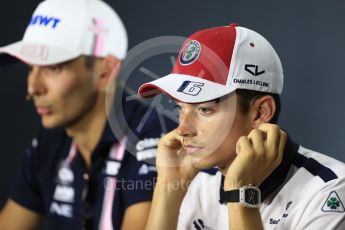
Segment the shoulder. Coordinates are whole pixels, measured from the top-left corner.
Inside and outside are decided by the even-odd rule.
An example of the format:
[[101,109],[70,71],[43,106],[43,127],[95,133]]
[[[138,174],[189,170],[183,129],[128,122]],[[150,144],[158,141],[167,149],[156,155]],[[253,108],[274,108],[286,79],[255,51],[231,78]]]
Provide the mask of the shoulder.
[[[122,114],[117,114],[117,123],[113,123],[112,125],[116,125],[116,127],[121,127],[127,133],[128,139],[128,147],[129,151],[133,153],[138,161],[148,160],[148,162],[153,163],[155,158],[158,144],[160,138],[165,134],[177,127],[177,123],[173,119],[168,117],[167,114],[163,114],[155,107],[151,107],[144,104],[138,101],[134,100],[123,104],[123,115],[125,119],[124,122],[120,122]],[[123,127],[125,123],[127,127]]]
[[295,167],[301,171],[304,171],[308,176],[313,176],[314,180],[319,182],[321,186],[322,185],[333,183],[339,181],[344,181],[345,177],[345,164],[339,161],[324,154],[300,146],[298,150],[297,156],[294,162]]
[[64,147],[66,143],[70,142],[70,138],[68,138],[63,128],[49,129],[47,129],[41,128],[37,135],[32,139],[31,144],[27,149],[26,152],[26,156],[36,160],[42,159],[45,162],[49,162],[49,159],[55,159],[55,155],[59,153]]
[[154,135],[160,135],[168,132],[177,127],[177,121],[178,123],[177,117],[175,117],[170,113],[166,112],[162,109],[159,109],[159,107],[151,105],[147,105],[138,101],[132,101],[127,103],[124,110],[125,116],[129,123],[131,127],[131,129],[139,135],[150,135],[150,133]]
[[[263,211],[265,219],[271,220],[272,217],[277,216],[276,222],[268,221],[270,225],[280,223],[282,228],[289,225],[292,229],[333,229],[344,221],[344,217],[345,210],[344,206],[345,198],[345,164],[324,154],[300,146],[292,167],[286,181],[273,200],[269,200],[264,203],[268,206]],[[278,218],[281,213],[276,207],[286,207],[286,210],[283,218]]]
[[323,210],[324,204],[327,200],[329,196],[334,196],[335,193],[340,201],[345,201],[345,164],[324,154],[299,146],[297,153],[292,166],[284,183],[277,193],[273,197],[276,202],[290,200],[295,204],[299,203],[299,211],[301,216],[303,212],[310,213],[306,210],[314,210],[315,213],[325,214]]
[[[150,104],[145,104],[145,102],[139,101],[130,97],[132,96],[123,95],[122,98],[116,99],[115,106],[113,106],[108,114],[109,123],[112,128],[118,132],[120,136],[126,133],[130,133],[130,136],[134,136],[134,139],[140,139],[150,137],[161,137],[161,135],[166,133],[172,130],[177,127],[177,123],[178,119],[174,117],[171,113],[161,110],[158,105]],[[121,99],[122,103],[118,103]]]

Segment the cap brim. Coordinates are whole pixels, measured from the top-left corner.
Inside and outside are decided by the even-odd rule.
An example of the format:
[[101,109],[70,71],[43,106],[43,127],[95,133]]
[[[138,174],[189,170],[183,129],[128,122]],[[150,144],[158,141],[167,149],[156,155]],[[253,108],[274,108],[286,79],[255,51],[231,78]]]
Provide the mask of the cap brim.
[[178,74],[170,74],[166,76],[140,86],[138,93],[141,97],[146,98],[152,97],[161,93],[167,94],[169,96],[179,101],[187,103],[199,103],[216,99],[228,94],[229,94],[235,90],[235,88],[233,88],[207,80],[201,78],[188,75]]
[[[82,55],[79,53],[57,47],[52,46],[48,45],[44,45],[31,42],[24,41],[20,41],[0,48],[0,64],[5,64],[14,60],[18,60],[32,65],[49,65],[56,64],[70,60]],[[15,58],[16,59],[10,58],[9,59],[8,55]]]

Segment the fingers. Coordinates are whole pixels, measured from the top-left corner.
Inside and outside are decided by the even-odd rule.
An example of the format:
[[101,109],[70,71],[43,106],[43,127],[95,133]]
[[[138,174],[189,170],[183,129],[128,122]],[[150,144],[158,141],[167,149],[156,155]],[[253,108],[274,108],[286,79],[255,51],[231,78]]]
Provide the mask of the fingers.
[[277,125],[273,124],[264,123],[257,128],[267,135],[266,143],[268,148],[273,149],[274,149],[275,152],[278,148],[280,137],[280,129]]
[[228,169],[226,179],[229,182],[235,182],[241,184],[253,184],[260,185],[274,170],[281,163],[287,137],[287,134],[276,125],[270,124],[264,124],[257,129],[253,129],[247,136],[240,137],[236,145],[236,150],[237,156]]
[[266,133],[267,137],[266,142],[266,148],[267,153],[271,158],[272,159],[276,159],[276,163],[279,164],[282,160],[284,150],[286,142],[287,136],[285,132],[280,129],[278,125],[265,123],[259,126],[258,129],[265,133]]
[[237,155],[241,154],[243,152],[247,152],[245,153],[251,154],[252,152],[252,147],[251,143],[247,137],[245,136],[241,136],[243,137],[240,137],[236,144],[236,151]]
[[265,153],[264,139],[265,137],[263,133],[259,130],[257,129],[253,129],[248,136],[248,138],[251,142],[254,150],[253,152],[259,155],[264,155]]
[[281,130],[280,131],[280,139],[278,149],[278,159],[281,163],[282,160],[285,147],[287,139],[287,133]]
[[[264,157],[273,161],[277,160],[278,165],[281,162],[287,138],[287,134],[283,131],[275,124],[269,124],[265,123],[258,127],[258,129],[254,129],[249,133],[248,137],[240,137],[241,141],[242,142],[238,142],[239,146],[245,145],[247,150],[248,149],[252,148],[251,153],[261,155]],[[237,150],[237,155],[239,152]],[[244,140],[247,138],[247,141]]]
[[160,143],[169,148],[174,149],[180,149],[182,146],[183,137],[177,134],[176,130],[173,130],[161,138]]

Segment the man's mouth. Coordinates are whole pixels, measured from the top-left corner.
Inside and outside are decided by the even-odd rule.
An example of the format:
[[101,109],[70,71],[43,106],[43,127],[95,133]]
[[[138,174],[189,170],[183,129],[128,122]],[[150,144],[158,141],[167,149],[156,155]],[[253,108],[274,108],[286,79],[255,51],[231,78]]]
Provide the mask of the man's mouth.
[[36,108],[36,112],[40,115],[42,116],[51,114],[51,110],[50,107],[46,106],[35,106]]
[[187,153],[188,154],[195,154],[199,152],[204,148],[202,147],[191,145],[183,145],[183,147]]

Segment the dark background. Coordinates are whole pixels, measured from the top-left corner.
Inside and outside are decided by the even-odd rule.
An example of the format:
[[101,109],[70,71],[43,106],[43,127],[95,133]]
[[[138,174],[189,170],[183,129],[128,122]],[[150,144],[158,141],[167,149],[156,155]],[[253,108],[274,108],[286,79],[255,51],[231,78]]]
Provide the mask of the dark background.
[[[345,96],[344,86],[345,82],[344,74],[345,64],[345,0],[291,0],[287,1],[271,0],[266,1],[232,0],[150,0],[142,1],[126,0],[106,1],[113,5],[127,27],[129,38],[129,48],[151,38],[168,35],[181,36],[187,36],[200,29],[216,26],[227,25],[231,22],[237,22],[241,25],[259,32],[271,42],[281,59],[285,74],[285,83],[282,98],[282,112],[279,124],[290,133],[293,139],[307,147],[318,151],[345,162],[344,152],[345,148],[344,136],[345,124],[345,107],[343,103]],[[14,174],[18,170],[22,154],[37,131],[39,124],[39,120],[31,103],[25,101],[26,89],[26,70],[22,65],[17,64],[0,68],[0,109],[0,208],[4,203],[9,192],[10,184]],[[3,3],[0,9],[0,25],[1,31],[0,46],[20,40],[27,24],[35,7],[40,1],[11,0]],[[171,69],[164,66],[156,66],[157,72],[168,73]]]

